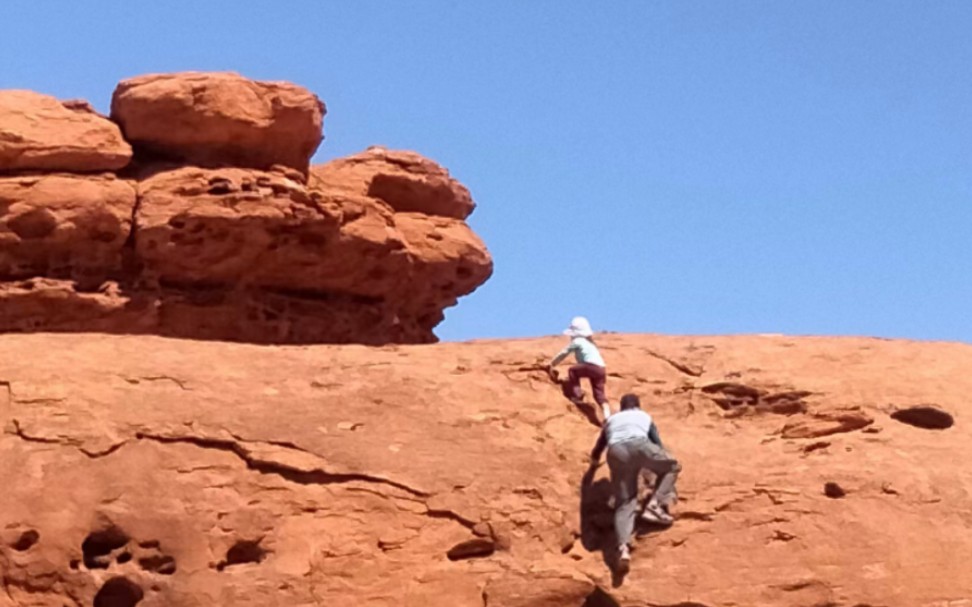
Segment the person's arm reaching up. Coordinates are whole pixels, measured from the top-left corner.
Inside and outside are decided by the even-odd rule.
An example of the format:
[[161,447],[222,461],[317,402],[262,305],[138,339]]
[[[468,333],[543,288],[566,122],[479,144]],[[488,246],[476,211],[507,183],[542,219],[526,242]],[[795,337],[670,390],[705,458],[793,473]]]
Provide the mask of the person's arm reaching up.
[[556,366],[561,362],[569,355],[572,350],[577,349],[573,342],[566,347],[556,355],[549,365],[551,369]]

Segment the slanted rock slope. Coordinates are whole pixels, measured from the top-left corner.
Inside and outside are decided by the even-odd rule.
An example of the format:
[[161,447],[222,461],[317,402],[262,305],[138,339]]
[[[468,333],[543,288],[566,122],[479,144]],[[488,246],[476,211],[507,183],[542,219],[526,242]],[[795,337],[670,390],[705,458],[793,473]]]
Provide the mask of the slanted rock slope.
[[256,346],[138,336],[32,334],[0,337],[0,606],[182,607],[352,604],[384,606],[669,606],[963,606],[972,596],[972,441],[969,434],[972,346],[865,338],[597,336],[609,364],[609,396],[635,391],[659,423],[663,438],[684,465],[672,529],[642,529],[629,576],[617,579],[604,562],[611,539],[610,493],[603,466],[585,482],[586,456],[598,429],[551,384],[538,364],[563,344],[560,338],[411,346]]

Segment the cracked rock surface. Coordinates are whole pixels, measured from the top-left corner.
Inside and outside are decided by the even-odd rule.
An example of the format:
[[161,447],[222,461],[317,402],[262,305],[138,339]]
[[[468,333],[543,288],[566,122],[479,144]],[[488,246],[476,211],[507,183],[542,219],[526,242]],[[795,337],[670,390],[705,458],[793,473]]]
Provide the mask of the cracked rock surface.
[[[0,336],[0,607],[127,606],[211,606],[359,604],[386,606],[535,606],[958,605],[972,595],[967,563],[972,559],[972,448],[965,422],[970,407],[972,346],[846,338],[597,336],[609,366],[608,393],[613,403],[628,390],[639,394],[683,468],[672,529],[641,529],[627,578],[613,578],[605,562],[612,541],[610,493],[605,466],[585,480],[586,457],[598,430],[547,378],[539,364],[563,344],[561,338],[415,346],[265,346],[176,340],[153,336],[29,334]],[[903,424],[900,412],[915,407],[947,413],[953,424]],[[831,499],[821,487],[839,486],[842,499]]]

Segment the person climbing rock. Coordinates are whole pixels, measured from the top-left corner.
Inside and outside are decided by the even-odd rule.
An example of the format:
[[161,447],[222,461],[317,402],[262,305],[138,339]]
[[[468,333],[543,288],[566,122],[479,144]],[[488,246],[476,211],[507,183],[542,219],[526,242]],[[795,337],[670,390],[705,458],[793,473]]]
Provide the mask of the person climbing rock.
[[635,394],[625,394],[620,401],[620,411],[607,418],[590,457],[590,464],[592,469],[598,465],[603,451],[607,449],[607,457],[615,499],[614,525],[618,542],[618,568],[626,572],[630,562],[630,543],[633,536],[637,511],[638,479],[643,469],[651,470],[656,476],[656,483],[650,499],[642,515],[642,519],[655,524],[671,525],[674,519],[667,511],[675,495],[675,485],[681,466],[665,449],[651,416],[640,408],[640,400]]
[[605,393],[606,369],[604,360],[594,341],[590,322],[584,317],[579,316],[572,319],[570,325],[563,333],[570,338],[570,343],[552,359],[547,369],[553,381],[558,381],[555,367],[571,353],[575,354],[576,364],[569,368],[567,379],[563,384],[563,390],[566,397],[576,404],[582,402],[583,394],[580,384],[582,378],[587,378],[591,385],[594,399],[601,408],[605,419],[610,415],[610,407]]

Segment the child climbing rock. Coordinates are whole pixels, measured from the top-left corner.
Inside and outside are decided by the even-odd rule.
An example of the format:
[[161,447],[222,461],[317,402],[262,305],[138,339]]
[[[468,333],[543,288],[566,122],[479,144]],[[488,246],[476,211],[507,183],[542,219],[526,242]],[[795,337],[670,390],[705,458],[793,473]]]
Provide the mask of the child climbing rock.
[[556,375],[554,368],[570,354],[574,353],[577,363],[569,368],[567,380],[563,384],[564,395],[575,403],[581,402],[584,396],[579,383],[583,377],[590,381],[594,399],[602,409],[605,421],[610,415],[610,409],[605,393],[606,374],[605,363],[593,339],[593,333],[589,321],[584,317],[579,316],[572,319],[564,334],[571,338],[568,346],[555,356],[547,369],[556,382]]

